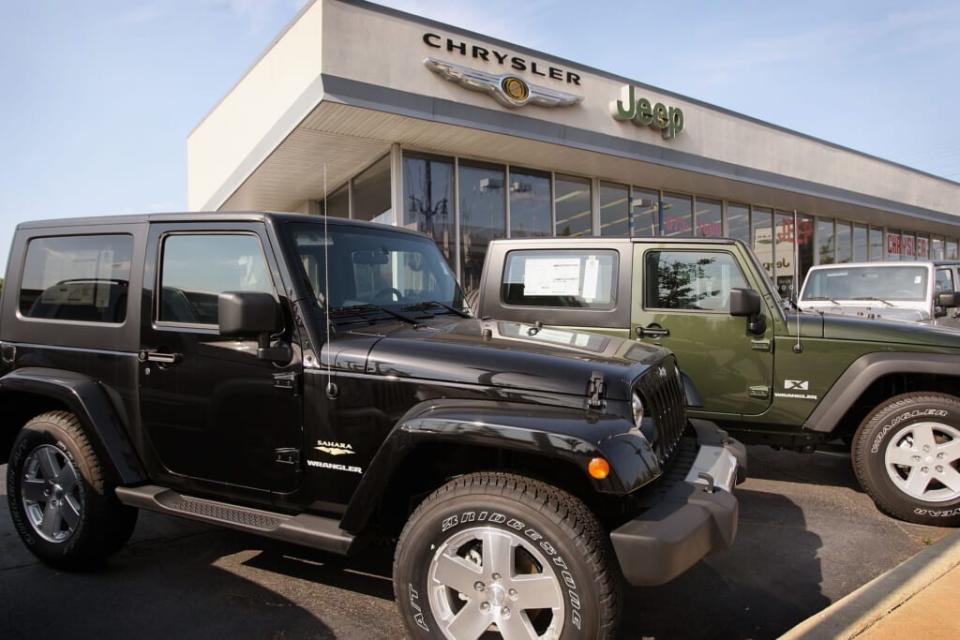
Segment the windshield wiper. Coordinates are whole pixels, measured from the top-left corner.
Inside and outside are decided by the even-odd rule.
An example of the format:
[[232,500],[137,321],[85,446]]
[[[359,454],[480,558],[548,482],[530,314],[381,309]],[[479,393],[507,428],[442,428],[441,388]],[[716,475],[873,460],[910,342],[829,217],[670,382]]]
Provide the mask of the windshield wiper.
[[365,318],[364,314],[370,312],[382,312],[404,322],[406,322],[414,326],[419,326],[420,324],[417,320],[409,316],[382,306],[370,304],[352,306],[340,307],[331,310],[332,315],[336,315],[341,313],[345,313]]
[[877,297],[871,296],[864,296],[860,297],[856,297],[852,298],[853,300],[864,301],[876,301],[881,302],[886,305],[890,307],[894,307],[895,305],[883,299]]
[[462,310],[438,301],[426,301],[401,307],[401,310],[410,310],[414,311],[419,310],[423,310],[430,307],[437,306],[457,315],[464,318],[471,318],[470,314]]

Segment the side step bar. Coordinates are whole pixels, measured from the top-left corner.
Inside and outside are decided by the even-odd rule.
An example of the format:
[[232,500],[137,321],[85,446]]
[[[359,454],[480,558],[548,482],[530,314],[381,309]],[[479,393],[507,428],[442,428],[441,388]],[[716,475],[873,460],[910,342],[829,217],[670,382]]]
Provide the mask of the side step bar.
[[338,520],[307,514],[301,514],[294,516],[183,495],[172,490],[157,486],[147,485],[135,487],[117,487],[116,494],[122,503],[131,506],[223,526],[297,544],[345,555],[350,549],[354,536],[340,529]]

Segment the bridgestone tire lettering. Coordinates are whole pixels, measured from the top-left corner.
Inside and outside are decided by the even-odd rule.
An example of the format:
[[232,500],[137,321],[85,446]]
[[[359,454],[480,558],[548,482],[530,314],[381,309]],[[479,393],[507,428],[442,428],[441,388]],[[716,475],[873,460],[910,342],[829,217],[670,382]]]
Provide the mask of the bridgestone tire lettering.
[[907,494],[894,484],[887,472],[885,458],[886,451],[891,439],[914,423],[932,422],[960,429],[960,399],[949,394],[928,392],[914,392],[893,397],[877,406],[861,423],[853,439],[852,458],[854,470],[861,485],[874,501],[878,508],[888,515],[910,522],[940,526],[960,526],[960,498],[939,502],[925,501]]
[[405,587],[397,590],[397,602],[411,637],[424,639],[442,637],[442,632],[427,601],[428,571],[433,552],[458,532],[481,526],[495,527],[521,537],[541,551],[558,579],[564,602],[564,622],[560,638],[613,638],[620,607],[620,576],[607,535],[587,507],[577,499],[552,486],[515,475],[499,473],[478,473],[460,477],[437,490],[421,503],[407,523],[398,542],[394,565],[394,583]]

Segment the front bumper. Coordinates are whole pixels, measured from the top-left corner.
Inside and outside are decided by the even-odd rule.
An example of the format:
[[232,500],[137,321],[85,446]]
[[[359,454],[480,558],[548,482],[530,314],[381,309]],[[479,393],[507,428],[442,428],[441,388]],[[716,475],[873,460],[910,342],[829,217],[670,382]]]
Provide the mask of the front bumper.
[[694,460],[672,470],[657,482],[646,499],[652,505],[637,517],[611,532],[611,540],[623,574],[628,583],[635,586],[650,586],[662,584],[675,578],[710,553],[729,548],[735,539],[738,519],[738,502],[732,492],[733,486],[744,480],[746,468],[746,454],[744,446],[707,421],[690,419],[696,431],[696,443],[686,454]]

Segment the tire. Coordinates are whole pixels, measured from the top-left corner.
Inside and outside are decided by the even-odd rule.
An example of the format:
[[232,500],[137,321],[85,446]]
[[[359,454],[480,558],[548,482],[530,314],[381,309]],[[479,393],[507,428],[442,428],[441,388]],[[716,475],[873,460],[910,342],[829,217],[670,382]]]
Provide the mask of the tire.
[[501,473],[477,473],[455,478],[425,499],[406,523],[397,546],[393,571],[396,600],[412,638],[477,639],[484,631],[506,629],[506,638],[577,638],[602,639],[614,637],[621,605],[619,572],[608,537],[592,512],[578,499],[550,485],[516,475]]
[[894,517],[913,523],[943,526],[960,526],[960,399],[950,395],[938,393],[909,393],[894,397],[878,407],[865,418],[854,436],[853,466],[861,485],[882,511]]
[[33,418],[21,429],[14,440],[7,471],[8,502],[14,526],[27,548],[42,561],[57,568],[72,570],[95,567],[127,542],[136,525],[137,509],[121,505],[116,497],[103,462],[95,451],[80,422],[74,414],[62,411],[52,411]]

